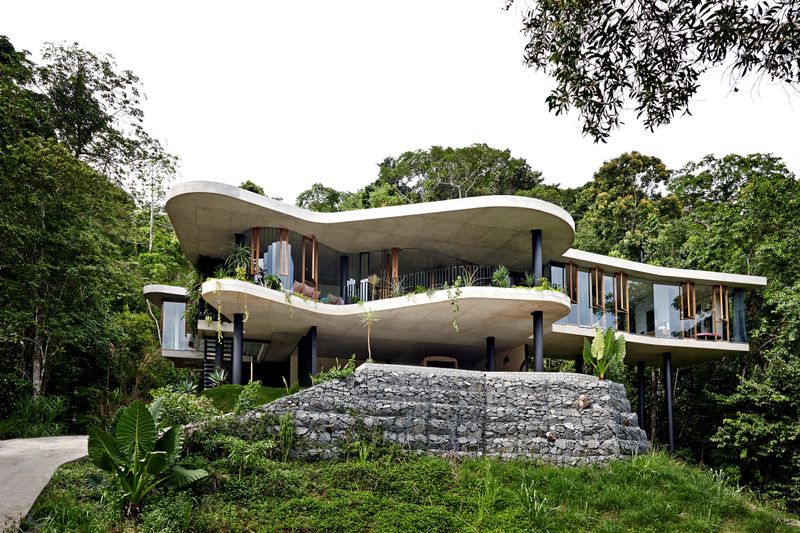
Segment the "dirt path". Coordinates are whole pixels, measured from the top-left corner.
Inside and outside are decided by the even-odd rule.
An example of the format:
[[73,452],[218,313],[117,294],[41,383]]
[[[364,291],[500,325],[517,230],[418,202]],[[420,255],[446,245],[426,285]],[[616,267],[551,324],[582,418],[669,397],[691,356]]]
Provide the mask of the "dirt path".
[[87,454],[87,436],[66,436],[41,438],[0,440],[0,531],[10,527],[15,532],[17,521],[29,511],[40,493],[46,485],[57,468],[62,464],[79,458]]

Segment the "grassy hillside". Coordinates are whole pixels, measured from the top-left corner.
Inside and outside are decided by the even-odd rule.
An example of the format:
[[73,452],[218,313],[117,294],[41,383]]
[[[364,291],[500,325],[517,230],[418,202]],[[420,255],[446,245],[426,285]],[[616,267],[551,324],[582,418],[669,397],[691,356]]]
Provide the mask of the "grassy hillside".
[[[225,384],[220,386],[204,390],[201,395],[209,398],[216,407],[226,413],[233,411],[244,385]],[[262,405],[272,401],[286,394],[285,388],[265,387],[262,386],[256,405]]]
[[[602,467],[559,468],[522,461],[503,462],[486,459],[450,461],[441,458],[384,456],[376,459],[310,463],[299,461],[279,462],[262,458],[239,472],[225,457],[212,460],[194,455],[186,460],[208,469],[212,476],[186,491],[157,489],[145,503],[137,531],[191,531],[202,532],[267,531],[400,531],[404,532],[459,531],[791,531],[790,516],[758,502],[744,492],[730,486],[712,472],[678,462],[659,452]],[[132,531],[134,526],[122,519],[117,492],[109,489],[92,491],[85,482],[87,474],[97,472],[86,459],[60,468],[33,508],[33,522],[42,531]]]

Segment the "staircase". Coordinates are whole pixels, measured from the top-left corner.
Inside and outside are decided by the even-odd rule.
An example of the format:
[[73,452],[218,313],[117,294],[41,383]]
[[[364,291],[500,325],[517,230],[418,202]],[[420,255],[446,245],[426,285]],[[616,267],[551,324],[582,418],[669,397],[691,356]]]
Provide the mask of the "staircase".
[[[215,355],[218,342],[216,337],[204,339],[204,343],[203,358],[204,358],[201,382],[203,389],[210,388],[213,386],[209,378],[210,374],[215,370]],[[232,339],[228,338],[224,338],[222,343],[223,349],[223,363],[222,367],[227,373],[228,381],[230,381],[232,364]]]

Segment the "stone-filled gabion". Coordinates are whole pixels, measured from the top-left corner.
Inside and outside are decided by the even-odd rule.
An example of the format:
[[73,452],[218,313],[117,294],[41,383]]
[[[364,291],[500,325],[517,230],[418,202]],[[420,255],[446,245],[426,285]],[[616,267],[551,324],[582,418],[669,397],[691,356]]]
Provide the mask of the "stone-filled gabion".
[[646,451],[649,446],[644,431],[639,428],[622,385],[583,374],[552,373],[486,372],[365,363],[353,375],[343,380],[328,381],[266,405],[255,415],[293,413],[297,434],[304,442],[299,454],[323,458],[337,456],[337,443],[346,438],[360,417],[368,428],[379,424],[386,438],[418,453],[467,456],[485,455],[506,458],[526,457],[563,465],[600,463]]

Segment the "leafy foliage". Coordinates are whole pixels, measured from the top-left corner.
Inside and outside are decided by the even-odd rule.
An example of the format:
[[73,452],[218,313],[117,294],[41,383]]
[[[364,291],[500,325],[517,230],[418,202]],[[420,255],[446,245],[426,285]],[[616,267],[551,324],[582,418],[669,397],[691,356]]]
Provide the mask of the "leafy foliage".
[[606,330],[596,329],[594,339],[590,345],[588,339],[584,338],[583,355],[584,363],[593,368],[600,380],[604,379],[607,372],[622,364],[625,356],[625,340],[622,334],[615,338],[613,327]]
[[[800,53],[800,31],[795,23],[800,15],[800,4],[794,0],[769,0],[756,2],[704,0],[656,3],[645,0],[566,2],[555,0],[539,0],[523,5],[523,32],[528,40],[523,59],[528,66],[551,75],[558,82],[546,100],[549,110],[561,115],[576,107],[583,122],[583,133],[603,142],[618,125],[623,108],[630,103],[649,129],[668,124],[677,113],[688,113],[690,101],[700,86],[699,77],[711,67],[724,65],[734,88],[750,73],[797,86],[800,82],[800,70],[795,59]],[[509,8],[516,0],[506,0]]]
[[121,408],[110,434],[96,427],[89,428],[88,454],[93,464],[102,470],[113,473],[117,482],[122,490],[128,516],[137,519],[143,498],[162,482],[168,482],[179,488],[186,486],[206,476],[207,472],[201,469],[186,469],[175,464],[180,456],[183,441],[182,430],[179,426],[173,426],[158,434],[156,427],[157,421],[143,403],[136,401],[127,407]]
[[312,375],[312,384],[315,385],[328,381],[338,379],[345,379],[354,373],[356,368],[355,359],[355,354],[353,354],[345,365],[341,366],[337,358],[335,365],[327,370],[324,370],[315,375]]
[[239,395],[234,412],[237,414],[243,414],[252,410],[262,403],[259,400],[261,396],[261,392],[262,388],[261,381],[255,380],[256,381],[251,381],[246,385],[244,387]]
[[223,414],[208,398],[189,393],[172,391],[162,387],[151,392],[154,398],[152,406],[160,413],[161,426],[172,426],[192,424],[202,422],[212,417]]

